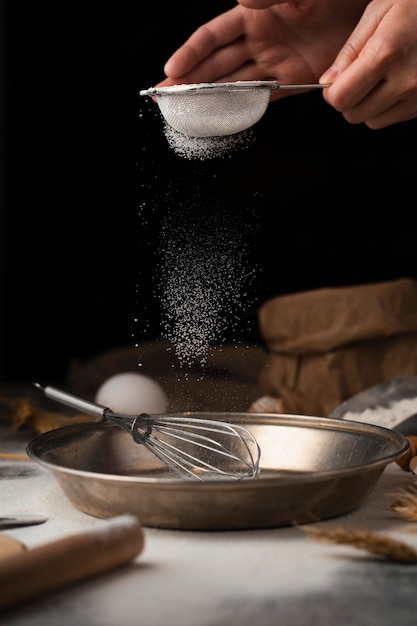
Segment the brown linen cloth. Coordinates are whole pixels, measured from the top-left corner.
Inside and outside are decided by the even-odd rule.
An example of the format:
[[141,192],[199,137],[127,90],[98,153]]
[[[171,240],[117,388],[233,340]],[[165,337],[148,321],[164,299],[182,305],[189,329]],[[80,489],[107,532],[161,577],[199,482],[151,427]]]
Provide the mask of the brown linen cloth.
[[326,288],[278,297],[268,301],[258,310],[259,328],[269,352],[259,378],[263,393],[282,399],[286,413],[296,413],[323,416],[327,415],[341,402],[371,386],[398,376],[417,375],[417,281],[410,278],[402,278],[393,281],[337,288]]

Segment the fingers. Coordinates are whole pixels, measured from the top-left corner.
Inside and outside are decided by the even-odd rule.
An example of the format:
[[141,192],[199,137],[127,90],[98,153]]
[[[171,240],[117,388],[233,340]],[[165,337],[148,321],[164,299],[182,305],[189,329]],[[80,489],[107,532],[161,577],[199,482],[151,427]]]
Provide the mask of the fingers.
[[365,53],[356,58],[352,64],[342,71],[332,80],[330,74],[326,73],[321,76],[319,82],[331,82],[330,87],[324,90],[323,95],[326,101],[338,111],[344,113],[357,106],[366,98],[369,97],[369,105],[376,100],[375,95],[377,87],[384,77],[382,72],[372,71],[369,56]]
[[[196,65],[189,71],[181,76],[175,77],[178,82],[184,82],[188,83],[197,82],[214,82],[234,80],[249,80],[246,69],[245,68],[249,61],[249,56],[245,41],[243,39],[235,42],[231,45],[222,47],[211,54]],[[255,68],[251,72],[257,78]]]
[[349,123],[356,124],[364,123],[370,128],[375,130],[384,128],[394,124],[404,122],[413,119],[417,116],[417,90],[403,96],[403,97],[397,95],[397,89],[393,91],[388,82],[382,82],[377,86],[372,93],[365,98],[356,106],[343,112],[343,116]]
[[379,115],[370,118],[365,120],[366,125],[370,128],[375,130],[380,129],[399,123],[405,122],[417,118],[417,97],[413,97],[413,98],[399,102],[394,105]]
[[403,67],[403,73],[398,70],[384,76],[379,81],[379,74],[367,76],[364,68],[353,65],[340,75],[330,87],[324,90],[323,95],[326,101],[342,114],[347,121],[352,124],[365,123],[369,128],[379,129],[417,117],[417,79],[414,68],[409,68],[410,80],[406,78],[407,68]]
[[[180,48],[176,50],[172,56],[168,59],[164,67],[164,71],[167,77],[175,77],[184,76],[188,74],[198,65],[210,57],[214,52],[219,50],[237,40],[244,35],[244,24],[241,13],[241,7],[237,6],[208,22],[197,29]],[[221,66],[221,56],[217,61],[213,61],[212,73],[216,64],[220,65],[217,71],[218,73],[222,71]],[[239,49],[236,47],[237,57],[236,63],[239,63]]]
[[359,23],[338,54],[331,67],[320,76],[319,83],[332,83],[331,87],[325,90],[324,97],[335,108],[340,111],[351,108],[361,101],[384,77],[384,68],[380,63],[376,62],[379,52],[383,48],[384,42],[380,40],[379,33],[375,32],[375,20],[368,20],[364,17]]
[[417,8],[414,0],[399,0],[395,3],[388,0],[381,0],[369,4],[357,26],[337,56],[333,64],[320,78],[320,82],[332,82],[331,86],[323,91],[323,95],[327,102],[343,115],[346,120],[353,124],[365,123],[370,128],[377,129],[412,119],[417,116],[417,44],[412,26],[417,18]]
[[288,2],[288,0],[238,0],[239,4],[248,8],[255,9],[263,9],[268,8],[276,4],[282,4]]

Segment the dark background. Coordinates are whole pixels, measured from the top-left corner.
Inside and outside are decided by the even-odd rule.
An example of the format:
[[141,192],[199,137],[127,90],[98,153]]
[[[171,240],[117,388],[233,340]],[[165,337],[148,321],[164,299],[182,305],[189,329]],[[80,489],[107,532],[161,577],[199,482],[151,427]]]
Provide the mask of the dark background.
[[265,300],[276,295],[315,288],[386,280],[404,276],[417,276],[416,246],[413,220],[417,167],[415,121],[379,131],[350,125],[324,103],[319,92],[288,98],[272,105],[257,126],[252,145],[229,156],[204,161],[179,157],[166,143],[157,109],[137,93],[161,80],[164,61],[198,25],[234,5],[232,1],[182,2],[120,2],[109,6],[95,2],[10,2],[6,3],[6,27],[5,194],[2,239],[5,278],[2,299],[3,333],[2,373],[4,381],[59,380],[65,376],[70,359],[87,359],[106,350],[160,336],[160,304],[155,290],[160,226],[165,212],[202,198],[201,216],[218,202],[248,246],[246,263],[256,269],[256,279],[250,285],[240,322],[225,340],[259,340],[255,310]]

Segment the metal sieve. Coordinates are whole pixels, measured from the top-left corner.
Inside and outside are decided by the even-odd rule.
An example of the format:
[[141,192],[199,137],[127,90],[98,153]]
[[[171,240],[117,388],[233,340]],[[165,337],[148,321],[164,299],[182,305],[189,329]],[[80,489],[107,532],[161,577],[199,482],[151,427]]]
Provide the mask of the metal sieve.
[[270,100],[271,91],[275,89],[301,89],[322,88],[328,85],[314,84],[292,85],[282,85],[275,81],[235,81],[237,82],[185,84],[142,90],[138,93],[142,96],[149,96],[156,101],[163,117],[170,126],[179,132],[192,137],[202,137],[223,136],[235,134],[247,129],[259,121],[265,112]]

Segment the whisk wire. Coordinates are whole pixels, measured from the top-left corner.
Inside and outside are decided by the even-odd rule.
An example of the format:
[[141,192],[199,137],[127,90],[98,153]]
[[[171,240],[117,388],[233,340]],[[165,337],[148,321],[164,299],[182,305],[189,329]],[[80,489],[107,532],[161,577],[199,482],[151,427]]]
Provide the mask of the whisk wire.
[[38,383],[33,384],[48,397],[77,410],[81,410],[94,416],[108,419],[129,433],[135,442],[147,448],[166,465],[185,479],[209,480],[217,476],[237,480],[248,477],[255,478],[259,471],[260,448],[253,434],[242,425],[225,421],[187,415],[128,415],[115,413],[109,408],[73,395],[50,386],[43,387]]
[[[197,472],[210,472],[229,476],[234,479],[239,479],[245,476],[255,476],[258,470],[259,456],[259,447],[253,435],[243,427],[225,422],[218,422],[202,418],[184,418],[164,417],[160,419],[143,414],[136,417],[131,427],[132,435],[136,441],[150,447],[155,454],[157,450],[172,468],[171,462],[182,468],[187,467],[187,471],[194,477],[201,479]],[[237,462],[241,467],[236,472],[224,471],[220,465],[208,461],[186,449],[183,444],[196,448],[200,451],[211,452],[221,459]],[[239,453],[234,451],[219,440],[205,434],[214,433],[235,437],[239,446]],[[180,447],[175,446],[175,442],[180,442]],[[242,467],[246,468],[245,472]]]
[[146,447],[158,458],[166,465],[173,470],[180,473],[184,479],[196,479],[202,481],[202,477],[195,473],[195,462],[189,462],[185,459],[183,454],[174,447],[170,446],[171,450],[167,448],[167,444],[160,445],[158,440],[155,437],[150,443],[149,441]]
[[226,472],[220,468],[206,462],[177,448],[171,444],[164,442],[161,445],[158,438],[154,437],[147,447],[152,451],[152,453],[172,469],[180,472],[183,478],[190,479],[195,479],[203,481],[204,471],[211,475],[225,475],[235,480],[242,478],[241,474],[237,475]]

